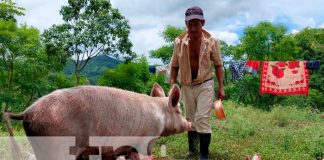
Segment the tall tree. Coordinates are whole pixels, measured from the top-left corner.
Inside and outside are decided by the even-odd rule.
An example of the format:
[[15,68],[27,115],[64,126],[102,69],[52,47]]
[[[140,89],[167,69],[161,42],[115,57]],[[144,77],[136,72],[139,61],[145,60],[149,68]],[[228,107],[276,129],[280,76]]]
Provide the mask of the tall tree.
[[4,1],[0,3],[0,10],[1,14],[0,21],[0,104],[1,106],[4,102],[7,109],[10,106],[14,106],[12,110],[20,111],[38,97],[48,92],[51,85],[48,81],[48,76],[58,68],[62,68],[63,65],[61,65],[56,61],[56,57],[50,54],[46,54],[43,46],[41,42],[41,37],[38,29],[25,25],[18,25],[15,16],[23,15],[22,11],[23,9],[19,7],[14,3],[10,1]]
[[64,24],[58,25],[53,25],[52,27],[45,31],[43,35],[46,42],[51,44],[52,47],[60,47],[64,50],[68,51],[70,58],[75,63],[75,74],[77,78],[77,84],[80,84],[80,73],[92,58],[102,54],[112,55],[116,57],[127,59],[131,59],[135,57],[135,54],[131,50],[132,45],[128,38],[130,30],[130,27],[127,20],[119,13],[118,9],[113,8],[109,0],[68,0],[68,5],[61,8],[60,13],[63,16]]
[[161,34],[160,36],[164,39],[167,44],[162,46],[159,48],[155,50],[150,51],[150,57],[155,58],[160,58],[164,64],[168,64],[172,55],[173,51],[173,43],[176,37],[177,37],[185,31],[185,28],[170,26],[172,25],[168,25],[165,29]]
[[225,59],[228,58],[233,58],[234,54],[234,52],[235,46],[227,44],[225,41],[220,40],[221,54],[223,61],[224,77],[225,77],[224,80],[225,84],[228,84],[228,80],[227,80],[228,78],[226,66],[227,66]]
[[[315,28],[311,29],[309,28],[305,28],[305,29],[301,31],[295,36],[298,42],[298,46],[300,47],[301,51],[301,53],[298,58],[305,60],[319,60],[324,63],[324,29]],[[322,92],[324,92],[324,65],[321,65],[320,70],[312,72],[311,71],[310,83],[311,87],[315,88]]]
[[0,5],[0,20],[4,20],[6,21],[11,20],[15,22],[17,21],[15,17],[16,16],[20,16],[24,15],[23,10],[24,12],[24,8],[17,6],[16,3],[15,3],[10,0],[1,0]]
[[238,45],[238,51],[237,55],[241,56],[246,53],[249,59],[264,60],[293,60],[298,53],[298,49],[296,40],[290,35],[287,35],[287,30],[285,26],[281,25],[275,25],[268,22],[262,22],[257,25],[245,28],[244,33],[241,39],[242,44]]

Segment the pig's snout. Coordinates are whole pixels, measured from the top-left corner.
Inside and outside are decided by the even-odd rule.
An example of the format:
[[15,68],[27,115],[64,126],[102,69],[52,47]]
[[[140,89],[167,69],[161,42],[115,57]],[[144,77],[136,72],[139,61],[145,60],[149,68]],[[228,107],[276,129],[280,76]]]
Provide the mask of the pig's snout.
[[191,126],[192,126],[191,122],[187,121],[188,120],[183,120],[183,125],[181,126],[184,126],[184,131],[187,131],[191,130]]
[[187,131],[191,130],[192,125],[191,122],[187,122],[187,124],[188,128],[187,126],[188,130]]

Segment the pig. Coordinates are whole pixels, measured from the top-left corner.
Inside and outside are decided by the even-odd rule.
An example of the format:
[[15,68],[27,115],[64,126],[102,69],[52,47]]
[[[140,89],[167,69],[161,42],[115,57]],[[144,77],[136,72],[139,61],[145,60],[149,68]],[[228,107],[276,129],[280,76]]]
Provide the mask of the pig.
[[[16,143],[13,139],[13,134],[9,119],[22,120],[25,132],[34,150],[37,159],[44,159],[41,154],[36,152],[37,148],[42,149],[32,141],[30,137],[37,136],[53,136],[57,137],[64,136],[73,136],[76,140],[75,149],[76,159],[80,160],[85,159],[89,159],[88,153],[97,153],[98,150],[89,147],[89,137],[94,136],[156,136],[154,137],[168,136],[184,132],[190,130],[191,124],[181,114],[179,106],[180,89],[177,85],[173,85],[169,93],[169,97],[165,97],[164,91],[158,84],[154,84],[150,96],[120,89],[101,86],[80,86],[64,89],[60,89],[40,98],[20,114],[16,114],[8,112],[3,112],[3,117],[12,140],[13,145],[19,154],[19,149]],[[156,139],[152,139],[147,148],[147,154],[150,156],[152,152],[152,147]],[[55,154],[52,158],[45,154],[46,159],[56,159]],[[133,144],[138,145],[142,141],[138,141]],[[132,148],[128,150],[134,151]]]

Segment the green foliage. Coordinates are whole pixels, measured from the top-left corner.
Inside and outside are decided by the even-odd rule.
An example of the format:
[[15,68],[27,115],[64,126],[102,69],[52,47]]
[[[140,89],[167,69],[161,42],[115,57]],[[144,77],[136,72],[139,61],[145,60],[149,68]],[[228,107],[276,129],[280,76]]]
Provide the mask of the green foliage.
[[272,105],[278,103],[280,103],[284,98],[283,96],[279,96],[267,94],[260,95],[259,92],[260,83],[260,79],[259,75],[255,75],[245,74],[242,80],[239,81],[233,84],[227,85],[225,88],[225,92],[230,99],[238,103],[241,103],[246,105],[251,104],[249,105],[257,104],[257,107],[260,108],[264,109],[269,110]]
[[[45,49],[41,42],[41,38],[39,32],[36,28],[25,25],[17,25],[14,19],[0,19],[0,104],[4,104],[5,107],[15,112],[19,112],[23,110],[36,99],[52,90],[51,85],[48,80],[48,76],[57,69],[63,66],[60,62],[58,62],[54,56],[45,52]],[[5,14],[12,15],[18,14],[18,12],[13,11],[18,8],[12,8],[14,10],[7,9]]]
[[[323,64],[324,60],[324,29],[314,29],[306,28],[300,32],[295,36],[298,42],[298,45],[301,49],[301,53],[299,56],[300,59],[309,60],[320,60]],[[324,93],[324,65],[322,64],[320,68],[320,70],[316,71],[310,72],[310,86]]]
[[[231,101],[224,101],[223,104],[226,114],[226,121],[221,121],[216,119],[213,115],[211,119],[212,129],[212,141],[210,145],[210,159],[222,160],[243,159],[247,155],[253,155],[257,153],[261,155],[262,159],[270,159],[283,160],[290,159],[307,160],[320,159],[324,157],[324,130],[323,121],[320,117],[320,113],[314,113],[312,110],[290,106],[273,106],[271,110],[267,111],[256,109],[256,106],[251,106],[243,107]],[[186,132],[182,134],[159,139],[155,145],[153,150],[154,154],[160,157],[160,149],[161,145],[165,145],[167,149],[167,159],[197,159],[197,157],[186,157],[184,156],[188,149]]]
[[167,25],[165,29],[161,34],[161,37],[168,43],[173,43],[176,38],[181,34],[186,31],[186,28],[182,27],[177,27],[169,25]]
[[297,44],[296,40],[289,35],[285,35],[287,30],[285,26],[281,25],[274,25],[269,22],[262,22],[257,25],[245,28],[244,34],[241,38],[242,45],[241,43],[236,51],[240,53],[235,53],[241,56],[246,53],[248,55],[248,59],[257,60],[292,60],[295,58],[298,51]]
[[113,69],[107,69],[100,79],[99,80],[99,85],[103,85],[108,86],[120,88],[140,93],[144,93],[147,91],[146,86],[150,79],[150,73],[148,69],[149,68],[147,62],[148,61],[144,58],[140,58],[137,62],[131,62],[126,64],[122,64]]
[[1,36],[0,45],[0,54],[1,56],[0,61],[1,75],[0,79],[0,83],[2,90],[0,90],[0,97],[2,97],[1,102],[4,102],[8,105],[20,105],[21,107],[21,102],[30,102],[34,97],[38,93],[36,92],[39,88],[43,88],[45,87],[43,82],[44,76],[48,74],[49,70],[48,69],[47,58],[43,51],[40,41],[40,36],[38,30],[34,28],[26,26],[27,25],[17,26],[13,21],[9,20],[10,21],[0,21],[0,38]]
[[15,22],[17,21],[15,17],[16,16],[20,16],[24,15],[23,10],[24,12],[24,8],[17,6],[16,3],[15,3],[10,0],[2,0],[0,3],[0,20],[3,21],[8,21],[10,20]]
[[47,45],[57,50],[61,50],[66,51],[71,59],[75,64],[75,72],[77,80],[77,84],[79,85],[80,73],[92,58],[102,54],[111,55],[126,59],[131,59],[135,57],[135,55],[131,50],[132,45],[128,38],[130,29],[128,22],[119,12],[118,9],[112,8],[110,1],[102,0],[94,0],[90,1],[84,0],[69,0],[67,6],[63,6],[60,11],[61,15],[63,16],[64,24],[60,25],[54,25],[44,32],[43,36]]
[[225,92],[229,99],[241,104],[248,105],[256,105],[256,107],[261,108],[266,110],[270,110],[272,105],[279,104],[290,106],[293,105],[304,108],[310,107],[311,108],[324,110],[324,97],[323,93],[315,89],[309,89],[309,96],[301,95],[277,96],[278,95],[266,94],[260,95],[259,92],[260,83],[259,76],[254,76],[249,74],[245,74],[243,79],[233,84],[227,85],[225,88]]
[[[105,70],[109,68],[115,68],[115,67],[123,62],[117,59],[110,57],[106,55],[99,55],[101,56],[94,57],[85,67],[81,73],[83,75],[88,78],[89,82],[92,84],[97,84],[97,82],[100,77],[104,72],[104,70]],[[73,74],[75,70],[75,66],[73,62],[70,59],[65,66],[63,70],[65,74],[69,75]]]
[[173,51],[173,43],[176,38],[184,32],[185,32],[185,28],[175,27],[170,25],[169,24],[161,34],[160,36],[167,42],[167,44],[155,50],[150,51],[150,56],[154,58],[161,58],[163,63],[166,64],[168,64],[172,55]]
[[160,58],[164,64],[168,64],[170,61],[173,51],[173,45],[163,45],[163,46],[155,50],[150,51],[150,56],[153,58]]

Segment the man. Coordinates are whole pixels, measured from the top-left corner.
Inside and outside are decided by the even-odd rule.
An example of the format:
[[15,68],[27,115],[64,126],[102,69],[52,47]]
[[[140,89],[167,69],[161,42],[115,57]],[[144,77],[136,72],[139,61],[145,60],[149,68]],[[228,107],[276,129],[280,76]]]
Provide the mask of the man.
[[218,99],[223,99],[225,95],[224,91],[223,78],[222,64],[219,41],[215,39],[206,31],[202,27],[204,26],[205,22],[202,9],[198,7],[190,7],[185,14],[185,22],[187,27],[187,31],[175,39],[173,55],[171,59],[171,78],[170,82],[171,86],[176,83],[177,77],[181,85],[181,94],[186,110],[186,117],[188,121],[192,122],[192,127],[191,131],[188,131],[189,157],[197,153],[197,148],[198,138],[199,136],[200,159],[208,159],[209,149],[211,138],[210,113],[211,113],[214,94],[214,83],[212,79],[212,64],[214,64],[218,83]]

